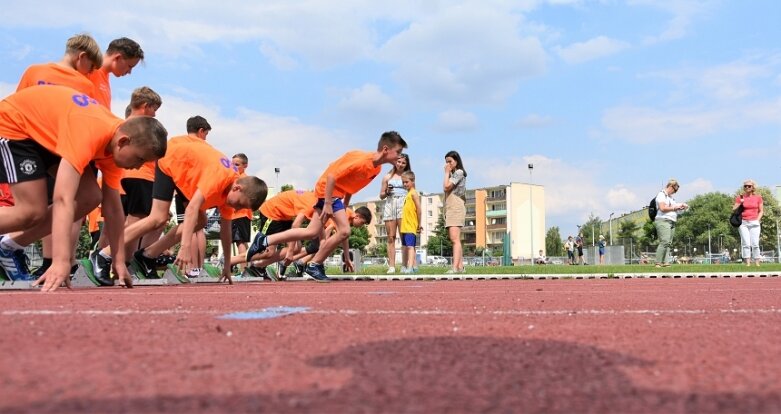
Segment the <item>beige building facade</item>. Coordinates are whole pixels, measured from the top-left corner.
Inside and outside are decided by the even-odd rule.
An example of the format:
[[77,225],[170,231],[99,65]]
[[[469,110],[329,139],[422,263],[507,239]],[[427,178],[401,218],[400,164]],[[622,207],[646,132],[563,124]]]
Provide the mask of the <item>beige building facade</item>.
[[[488,248],[497,256],[503,251],[505,239],[510,240],[509,253],[513,261],[528,260],[536,255],[539,250],[545,250],[545,195],[544,186],[524,183],[509,183],[511,184],[467,190],[465,224],[462,230],[462,243],[466,249]],[[443,212],[444,193],[421,193],[422,223],[420,246],[425,246],[430,238],[435,232],[438,221]],[[378,200],[355,203],[355,207],[366,206],[375,214],[372,225],[368,227],[370,238],[369,248],[381,243],[387,243],[387,233],[382,218],[383,201]],[[400,241],[397,236],[396,245],[400,249]],[[427,252],[432,255],[440,252]]]

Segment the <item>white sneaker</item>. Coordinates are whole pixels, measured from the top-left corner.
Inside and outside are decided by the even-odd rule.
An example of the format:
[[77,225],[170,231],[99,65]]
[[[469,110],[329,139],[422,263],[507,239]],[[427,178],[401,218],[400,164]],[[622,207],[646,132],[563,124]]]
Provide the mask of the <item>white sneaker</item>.
[[407,273],[407,267],[403,266],[400,269],[400,273]]
[[389,274],[394,274],[395,272],[395,267],[390,267],[387,271],[386,273]]

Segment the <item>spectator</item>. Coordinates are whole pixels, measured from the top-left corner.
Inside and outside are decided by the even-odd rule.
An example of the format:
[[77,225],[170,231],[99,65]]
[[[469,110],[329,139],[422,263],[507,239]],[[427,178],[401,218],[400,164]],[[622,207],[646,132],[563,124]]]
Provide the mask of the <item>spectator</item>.
[[583,247],[583,237],[582,233],[583,232],[579,233],[575,240],[575,246],[577,251],[578,259],[578,264],[585,265],[587,264],[584,258]]
[[[383,178],[379,195],[381,199],[385,200],[382,216],[382,219],[385,225],[387,237],[387,244],[388,274],[395,273],[396,243],[396,237],[401,221],[403,207],[407,192],[402,183],[402,174],[411,170],[409,159],[407,154],[400,154],[393,166]],[[404,270],[407,262],[405,249],[402,248],[402,270]]]
[[759,266],[761,261],[759,245],[760,229],[761,231],[760,222],[763,215],[763,200],[761,195],[755,193],[756,187],[756,182],[750,179],[744,181],[742,193],[736,197],[733,211],[743,204],[742,222],[739,227],[739,231],[741,239],[741,251],[743,260],[746,265],[750,267],[752,256],[756,265]]
[[465,207],[466,187],[466,180],[467,174],[464,168],[460,155],[455,151],[450,151],[445,155],[444,178],[443,188],[445,193],[445,227],[447,228],[449,236],[453,245],[453,257],[452,268],[446,273],[464,273],[463,258],[463,254],[461,242],[461,229],[464,225],[466,211]]
[[547,259],[545,258],[543,250],[539,250],[539,252],[537,258],[536,257],[535,262],[536,264],[540,264],[542,265],[547,264]]
[[568,264],[573,265],[575,264],[575,257],[574,253],[575,249],[575,242],[572,236],[570,235],[566,241],[564,245],[567,253],[567,258]]
[[599,259],[599,263],[600,265],[604,265],[605,255],[605,251],[606,245],[605,238],[602,234],[599,237],[598,247]]
[[659,242],[656,253],[656,263],[655,267],[665,267],[670,266],[670,262],[672,258],[670,248],[674,234],[678,212],[685,210],[689,206],[685,203],[677,203],[672,197],[679,189],[679,183],[674,179],[670,179],[664,189],[657,194],[656,201],[657,209],[658,213],[654,221],[654,225],[656,229]]

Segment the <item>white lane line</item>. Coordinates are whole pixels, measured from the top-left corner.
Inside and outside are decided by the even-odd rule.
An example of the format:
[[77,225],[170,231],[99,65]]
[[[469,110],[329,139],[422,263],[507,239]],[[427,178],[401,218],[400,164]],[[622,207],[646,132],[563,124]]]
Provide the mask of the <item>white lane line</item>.
[[[300,313],[306,314],[327,315],[386,315],[419,316],[459,315],[464,316],[611,316],[634,315],[696,315],[717,314],[766,315],[781,314],[781,308],[771,308],[767,309],[722,309],[706,310],[702,309],[684,310],[643,309],[633,310],[619,310],[575,309],[563,310],[527,310],[459,311],[434,309],[408,310],[352,310],[348,309],[326,310],[308,310]],[[220,315],[233,311],[228,310],[214,311],[193,311],[180,309],[178,310],[5,310],[0,312],[0,316],[57,316],[80,315],[89,316],[184,315]],[[237,310],[243,312],[253,310]]]

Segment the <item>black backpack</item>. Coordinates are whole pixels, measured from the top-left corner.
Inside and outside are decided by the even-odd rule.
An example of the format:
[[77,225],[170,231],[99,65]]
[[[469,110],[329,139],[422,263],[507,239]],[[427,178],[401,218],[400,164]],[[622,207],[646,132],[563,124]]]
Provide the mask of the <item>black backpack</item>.
[[651,221],[654,221],[656,216],[657,216],[657,210],[656,197],[653,197],[649,203],[648,208],[648,214]]

